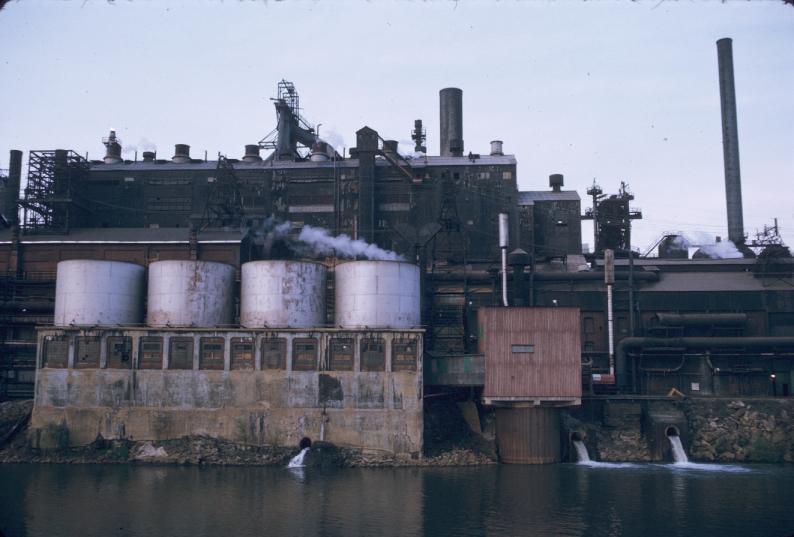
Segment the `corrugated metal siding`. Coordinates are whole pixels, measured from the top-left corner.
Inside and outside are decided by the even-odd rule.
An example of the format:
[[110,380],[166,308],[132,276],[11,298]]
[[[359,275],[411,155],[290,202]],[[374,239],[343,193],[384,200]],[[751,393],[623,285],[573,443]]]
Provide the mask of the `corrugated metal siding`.
[[497,438],[500,460],[505,463],[516,464],[543,464],[561,461],[559,411],[553,408],[510,408],[496,410],[496,422]]
[[[486,357],[485,386],[483,396],[490,399],[511,401],[576,398],[581,398],[581,359],[580,314],[578,308],[480,308],[478,320],[482,336],[480,340],[481,351]],[[514,353],[511,348],[513,344],[534,345],[534,353]]]

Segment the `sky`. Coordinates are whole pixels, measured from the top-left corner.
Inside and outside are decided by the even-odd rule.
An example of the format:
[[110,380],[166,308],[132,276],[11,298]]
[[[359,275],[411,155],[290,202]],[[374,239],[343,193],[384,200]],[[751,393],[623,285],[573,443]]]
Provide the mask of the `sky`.
[[[175,143],[190,144],[193,157],[222,154],[239,159],[246,144],[256,143],[276,126],[272,101],[280,79],[292,81],[300,94],[302,113],[328,141],[347,147],[355,144],[355,132],[366,124],[409,151],[414,118],[425,121],[429,154],[439,153],[439,89],[452,86],[462,88],[465,151],[488,154],[490,140],[504,140],[504,152],[516,155],[520,190],[546,190],[550,173],[563,173],[566,189],[576,189],[589,207],[585,192],[594,180],[609,194],[627,182],[644,219],[634,222],[633,243],[642,253],[667,231],[727,237],[716,39],[733,38],[745,231],[751,236],[777,216],[783,240],[794,247],[794,35],[794,7],[778,1],[730,2],[418,1],[59,1],[11,0],[0,12],[0,168],[7,168],[9,149],[34,150],[65,148],[96,159],[105,154],[101,139],[114,127],[128,151],[157,148],[160,158],[170,158]],[[592,226],[583,224],[583,242],[592,243]]]

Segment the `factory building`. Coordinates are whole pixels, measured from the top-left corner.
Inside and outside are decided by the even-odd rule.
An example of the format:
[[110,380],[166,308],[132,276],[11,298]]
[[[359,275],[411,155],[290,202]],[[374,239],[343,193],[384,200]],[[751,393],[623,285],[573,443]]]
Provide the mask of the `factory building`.
[[[631,255],[631,222],[642,217],[625,185],[612,197],[593,184],[592,206],[583,212],[579,193],[564,189],[564,175],[552,173],[547,187],[519,192],[516,160],[497,139],[485,154],[465,151],[462,92],[455,87],[440,90],[440,154],[428,154],[422,120],[413,122],[414,153],[402,155],[396,143],[366,125],[356,133],[356,146],[340,155],[302,118],[295,86],[283,80],[278,86],[276,129],[257,144],[246,144],[241,157],[195,158],[186,144],[177,144],[168,159],[149,151],[131,161],[122,159],[123,142],[110,131],[102,160],[89,160],[69,150],[30,151],[26,182],[22,183],[22,153],[13,150],[0,201],[6,228],[0,232],[1,396],[31,396],[36,377],[34,429],[58,420],[79,424],[75,438],[88,439],[98,422],[104,437],[166,438],[192,431],[259,443],[289,443],[305,435],[415,457],[422,449],[422,397],[441,392],[463,393],[498,410],[504,430],[523,431],[553,422],[557,407],[578,404],[591,394],[664,395],[672,389],[693,396],[728,395],[791,396],[794,380],[794,263],[782,244],[770,245],[755,258],[742,229],[737,153],[726,176],[732,238],[743,257],[721,260],[706,252],[692,260],[675,236],[661,238],[657,257]],[[546,443],[530,454],[506,432],[503,446],[520,460],[552,461],[559,447]],[[582,252],[581,219],[594,220],[593,253]],[[538,373],[512,383],[511,369]],[[556,337],[565,340],[564,351],[547,344]],[[379,432],[365,425],[389,424]]]

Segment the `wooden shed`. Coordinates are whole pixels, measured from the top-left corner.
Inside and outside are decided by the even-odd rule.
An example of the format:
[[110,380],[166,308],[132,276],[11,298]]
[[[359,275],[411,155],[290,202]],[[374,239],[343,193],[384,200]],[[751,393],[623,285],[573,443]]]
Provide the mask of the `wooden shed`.
[[534,405],[557,406],[577,405],[581,403],[581,364],[580,313],[578,308],[554,308],[490,307],[479,309],[478,316],[480,352],[485,355],[485,382],[483,397],[486,404],[504,404],[527,403]]

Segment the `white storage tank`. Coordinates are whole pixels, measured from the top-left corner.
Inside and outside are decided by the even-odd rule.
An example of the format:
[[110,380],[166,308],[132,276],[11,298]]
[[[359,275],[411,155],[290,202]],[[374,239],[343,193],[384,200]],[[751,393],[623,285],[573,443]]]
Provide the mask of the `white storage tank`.
[[247,328],[276,327],[290,327],[301,328],[321,326],[325,324],[326,267],[320,263],[282,260],[251,261],[242,265],[241,274],[241,299],[240,324]]
[[127,262],[96,260],[68,260],[57,263],[57,271],[54,322],[55,326],[67,326],[71,325],[94,326],[130,325],[143,323],[143,304],[145,277],[145,267]]
[[345,328],[407,328],[418,327],[421,321],[420,310],[420,275],[418,266],[407,262],[387,261],[349,261],[336,266],[335,299],[335,325]]
[[233,294],[235,275],[235,267],[222,263],[202,261],[175,261],[156,261],[149,266],[147,317],[147,325],[157,327],[211,327],[231,324],[233,320]]

